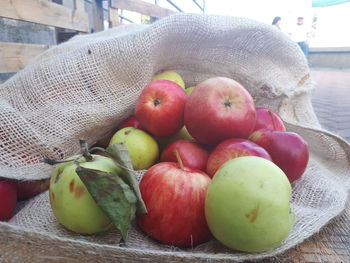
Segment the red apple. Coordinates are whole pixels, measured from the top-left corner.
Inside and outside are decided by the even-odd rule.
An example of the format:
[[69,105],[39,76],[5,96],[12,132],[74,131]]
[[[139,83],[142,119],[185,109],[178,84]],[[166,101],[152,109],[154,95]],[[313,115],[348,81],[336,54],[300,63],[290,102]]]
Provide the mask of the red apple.
[[140,190],[148,211],[147,215],[137,218],[138,226],[147,234],[153,238],[165,244],[186,247],[194,246],[209,240],[210,234],[205,217],[204,207],[207,189],[211,181],[208,175],[200,171],[181,166],[174,162],[162,162],[151,167],[144,175],[140,183]]
[[126,119],[119,125],[118,129],[121,129],[127,127],[132,127],[143,130],[143,128],[140,123],[136,118],[136,117],[132,115],[133,116],[131,116]]
[[157,80],[149,83],[143,90],[137,101],[135,111],[135,116],[144,128],[155,136],[166,137],[173,135],[181,129],[184,123],[183,121],[184,109],[187,98],[187,96],[183,88],[174,82],[166,80]]
[[287,176],[290,182],[292,182],[300,178],[304,172],[307,166],[309,157],[309,153],[307,144],[299,134],[291,132],[268,130],[270,129],[262,129],[252,133],[249,139],[264,148],[270,155],[274,163],[282,169]]
[[251,96],[245,88],[240,84],[232,79],[221,77],[215,77],[204,81],[197,86],[188,98],[185,108],[184,119],[186,127],[191,135],[199,142],[208,145],[213,145],[223,140],[236,137],[243,138],[247,138],[251,133],[255,125],[256,119],[256,112],[253,100]]
[[264,158],[268,160],[272,161],[271,157],[265,149],[254,143],[248,140],[244,139],[229,139],[222,142],[218,145],[216,147],[211,153],[208,160],[207,165],[206,171],[209,176],[213,177],[217,170],[226,162],[231,159],[244,156],[256,156]]
[[13,181],[17,188],[17,197],[18,201],[20,201],[28,199],[48,189],[49,187],[50,180],[48,177],[48,179],[26,181],[22,181],[14,180]]
[[254,130],[252,131],[260,130],[258,129],[266,128],[272,130],[282,131],[286,131],[286,129],[281,119],[276,113],[272,112],[267,108],[260,107],[256,107],[257,118]]
[[0,221],[5,221],[11,218],[15,209],[17,201],[17,194],[16,187],[12,182],[8,181],[0,181]]
[[208,152],[196,143],[186,140],[177,140],[167,146],[164,150],[161,155],[161,162],[176,162],[177,158],[175,152],[176,150],[179,153],[183,162],[184,166],[194,169],[198,169],[204,171],[206,170],[207,161],[209,156]]

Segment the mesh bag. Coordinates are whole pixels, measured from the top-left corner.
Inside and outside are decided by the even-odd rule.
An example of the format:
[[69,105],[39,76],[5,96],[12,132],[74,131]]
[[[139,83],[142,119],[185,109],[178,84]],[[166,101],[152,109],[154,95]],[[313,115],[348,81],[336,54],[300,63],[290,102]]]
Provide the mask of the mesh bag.
[[86,139],[90,145],[113,131],[120,121],[129,116],[141,91],[156,72],[165,69],[177,70],[183,77],[188,87],[214,76],[223,76],[237,80],[251,93],[257,106],[268,107],[279,114],[286,123],[287,130],[297,132],[309,143],[310,161],[303,178],[293,184],[292,208],[296,215],[296,223],[288,238],[279,246],[267,252],[248,254],[229,250],[214,240],[190,249],[183,249],[162,245],[148,238],[134,225],[130,232],[130,240],[126,246],[118,245],[118,233],[114,231],[99,235],[87,236],[75,234],[66,230],[57,223],[51,211],[47,192],[40,195],[25,203],[18,213],[7,223],[0,223],[0,244],[1,258],[8,261],[15,260],[19,262],[46,262],[50,260],[57,262],[105,262],[109,261],[122,262],[209,262],[240,261],[275,256],[298,244],[318,231],[345,208],[350,182],[350,147],[343,139],[322,129],[313,111],[310,96],[313,86],[306,60],[297,45],[281,32],[270,26],[243,18],[186,14],[178,14],[163,19],[149,26],[134,25],[122,26],[100,33],[77,37],[45,52],[30,63],[27,67],[0,86],[0,177],[28,180],[48,178],[53,168],[40,162],[44,156],[56,159],[62,159],[79,152],[78,139]]

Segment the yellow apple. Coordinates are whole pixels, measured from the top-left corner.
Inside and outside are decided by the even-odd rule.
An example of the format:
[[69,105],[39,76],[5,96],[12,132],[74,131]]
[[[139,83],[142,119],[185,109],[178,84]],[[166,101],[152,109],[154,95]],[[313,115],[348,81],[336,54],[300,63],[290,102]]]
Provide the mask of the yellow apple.
[[172,81],[176,83],[183,88],[185,88],[185,84],[182,78],[177,72],[170,70],[166,70],[162,72],[155,75],[152,79],[152,81],[157,80],[167,80]]
[[110,145],[123,142],[126,146],[129,152],[130,158],[134,169],[139,170],[146,169],[150,167],[158,160],[159,154],[159,150],[158,145],[154,138],[144,131],[131,127],[127,127],[119,130],[113,135],[109,144]]
[[191,87],[185,89],[186,94],[189,96],[195,88],[195,86],[191,86]]

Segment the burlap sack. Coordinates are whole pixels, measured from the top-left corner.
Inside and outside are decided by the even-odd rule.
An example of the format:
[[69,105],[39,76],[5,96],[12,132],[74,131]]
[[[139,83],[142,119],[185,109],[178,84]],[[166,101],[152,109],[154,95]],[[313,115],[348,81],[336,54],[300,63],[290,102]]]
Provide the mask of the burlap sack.
[[279,254],[299,243],[316,232],[344,209],[350,182],[350,147],[344,140],[326,131],[322,130],[312,108],[309,95],[313,87],[306,61],[298,47],[285,35],[271,26],[241,18],[201,15],[180,14],[163,19],[149,26],[123,26],[101,33],[77,37],[42,54],[23,70],[0,87],[0,177],[32,179],[48,178],[53,167],[38,162],[45,156],[57,159],[65,158],[79,151],[78,139],[83,138],[92,144],[115,128],[119,122],[132,113],[135,102],[142,89],[156,72],[163,69],[178,70],[183,76],[188,87],[212,76],[225,76],[241,82],[254,97],[256,105],[268,107],[280,114],[286,123],[287,129],[299,133],[308,142],[311,154],[308,168],[303,178],[293,184],[293,194],[292,207],[296,215],[296,223],[289,237],[279,246],[267,252],[252,254],[235,252],[224,247],[214,240],[191,249],[181,249],[162,245],[146,237],[136,226],[131,230],[129,243],[124,247],[118,245],[118,237],[115,231],[100,235],[84,236],[71,233],[57,223],[50,209],[47,192],[29,201],[8,223],[0,223],[0,258],[6,262],[103,262],[107,261],[124,262],[215,262],[242,261],[248,259],[259,259]]

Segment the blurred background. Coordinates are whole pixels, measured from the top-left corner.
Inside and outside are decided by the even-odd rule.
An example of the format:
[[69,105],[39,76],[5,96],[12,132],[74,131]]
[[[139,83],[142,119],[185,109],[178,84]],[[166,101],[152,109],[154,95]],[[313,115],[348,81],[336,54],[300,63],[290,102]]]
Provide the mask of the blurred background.
[[[304,17],[305,24],[309,27],[313,34],[313,36],[310,41],[310,47],[350,47],[350,34],[347,32],[350,25],[350,1],[345,1],[337,0],[333,1],[329,0],[288,0],[237,0],[233,1],[227,0],[199,0],[195,1],[189,0],[174,0],[170,1],[164,0],[157,0],[157,4],[161,6],[176,11],[180,11],[173,6],[176,5],[182,12],[193,13],[202,13],[203,11],[196,3],[203,7],[205,13],[222,15],[246,17],[270,24],[275,16],[279,16],[282,18],[281,29],[286,32],[290,31],[291,27],[296,23],[296,19],[300,16]],[[142,19],[139,14],[128,11],[124,11],[123,16],[134,22],[141,22]],[[144,2],[155,3],[155,0],[146,0]],[[128,20],[124,23],[130,23]]]
[[0,0],[0,83],[4,82],[23,68],[33,58],[50,47],[66,41],[75,35],[93,33],[126,24],[135,23],[149,24],[163,17],[176,13],[201,13],[245,17],[250,18],[271,25],[275,16],[281,17],[280,29],[288,35],[296,27],[297,17],[304,17],[304,24],[309,34],[310,51],[307,57],[311,76],[315,83],[315,89],[312,95],[312,101],[316,112],[323,126],[328,129],[337,133],[350,141],[350,47],[350,0],[24,0]]

